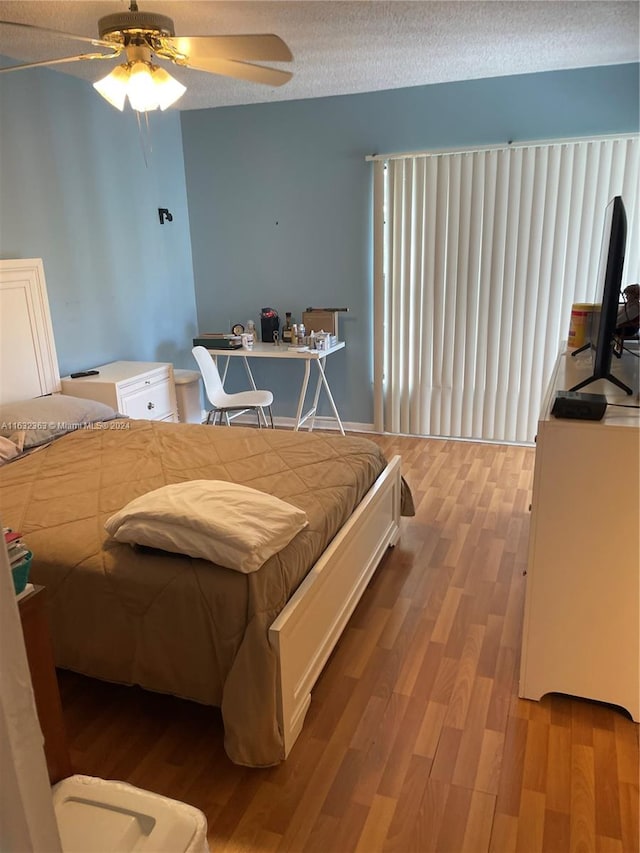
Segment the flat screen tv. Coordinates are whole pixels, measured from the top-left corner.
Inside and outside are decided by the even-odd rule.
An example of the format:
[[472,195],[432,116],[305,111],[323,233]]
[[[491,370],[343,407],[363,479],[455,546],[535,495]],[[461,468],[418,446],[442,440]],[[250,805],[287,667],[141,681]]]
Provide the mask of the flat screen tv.
[[598,285],[597,293],[601,294],[601,301],[599,309],[594,315],[590,343],[571,354],[576,355],[584,349],[590,348],[592,352],[592,375],[569,390],[575,391],[600,379],[608,380],[631,395],[632,390],[610,372],[616,339],[617,316],[620,299],[626,242],[627,222],[625,209],[621,196],[616,196],[609,203],[606,208],[597,279]]

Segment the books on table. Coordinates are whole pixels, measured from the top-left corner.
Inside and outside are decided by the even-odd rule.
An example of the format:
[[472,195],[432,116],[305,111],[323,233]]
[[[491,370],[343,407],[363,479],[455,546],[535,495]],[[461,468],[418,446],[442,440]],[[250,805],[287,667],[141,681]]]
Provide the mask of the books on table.
[[12,569],[17,566],[30,556],[30,551],[23,541],[19,532],[14,531],[9,528],[3,528],[4,538],[10,565]]

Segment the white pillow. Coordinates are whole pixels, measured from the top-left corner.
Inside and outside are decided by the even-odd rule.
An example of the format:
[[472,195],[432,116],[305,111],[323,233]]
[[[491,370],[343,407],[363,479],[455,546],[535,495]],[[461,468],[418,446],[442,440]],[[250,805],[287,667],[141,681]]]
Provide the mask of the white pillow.
[[13,435],[17,432],[24,431],[24,450],[36,447],[48,442],[57,437],[80,428],[86,427],[99,421],[108,421],[117,417],[117,413],[110,407],[102,402],[60,394],[52,394],[37,398],[0,405],[0,436],[13,440]]
[[269,494],[238,484],[215,480],[195,480],[165,486],[138,497],[108,519],[105,525],[106,531],[118,541],[146,546],[205,559],[244,573],[255,572],[274,554],[282,549],[309,523],[305,512]]

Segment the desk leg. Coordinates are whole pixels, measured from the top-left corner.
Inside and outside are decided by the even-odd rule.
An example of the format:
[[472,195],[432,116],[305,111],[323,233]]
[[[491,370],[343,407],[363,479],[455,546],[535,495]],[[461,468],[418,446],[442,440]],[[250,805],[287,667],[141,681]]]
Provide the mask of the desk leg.
[[[226,380],[230,359],[228,355],[225,360],[224,370],[221,374],[221,380],[223,387]],[[224,415],[226,425],[230,427],[230,421],[229,416],[227,411]],[[218,365],[218,356],[213,354],[212,353],[212,357],[217,367]],[[216,414],[214,412],[212,422],[215,427]],[[220,414],[220,418],[219,422],[222,426],[222,414]],[[209,421],[207,418],[207,425]]]
[[[243,355],[242,358],[252,389],[256,392],[257,388],[247,357]],[[260,415],[265,427],[268,427],[266,416],[263,408],[260,406],[259,411]]]
[[315,422],[320,393],[322,385],[322,371],[319,371],[318,379],[317,380],[312,409],[311,410],[311,421],[309,429],[310,433],[314,428]]
[[253,390],[257,390],[253,375],[251,370],[246,356],[242,356],[242,358],[251,386]]
[[296,423],[294,428],[295,432],[299,430],[305,398],[307,390],[310,373],[310,360],[305,358],[304,363],[305,367],[303,380],[299,398],[296,417]]
[[324,386],[326,392],[333,412],[341,433],[344,437],[345,432],[334,401],[326,376],[323,364],[323,359],[319,358],[316,362],[319,370],[321,382]]
[[[225,362],[224,369],[221,375],[222,384],[224,387],[229,366],[230,361],[230,357],[227,355]],[[213,356],[214,360],[217,365],[217,356]]]

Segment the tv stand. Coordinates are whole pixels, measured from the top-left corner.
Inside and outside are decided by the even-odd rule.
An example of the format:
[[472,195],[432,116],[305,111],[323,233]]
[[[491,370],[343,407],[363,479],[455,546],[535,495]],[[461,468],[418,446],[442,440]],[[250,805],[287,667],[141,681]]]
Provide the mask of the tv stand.
[[576,349],[571,352],[571,356],[574,357],[583,352],[592,349],[592,345],[591,343],[587,343],[580,347],[581,348]]
[[[601,376],[597,376],[593,374],[567,390],[574,392],[588,385],[601,379],[611,382],[622,390],[628,395],[633,395],[633,390],[620,379],[611,373]],[[592,349],[592,344],[588,343],[570,353],[573,358],[583,352]]]
[[633,391],[631,388],[614,375],[610,373],[602,377],[598,377],[594,375],[580,382],[567,390],[574,392],[590,384],[599,380],[609,381],[621,389],[628,395],[632,395]]
[[[640,540],[637,533],[640,514],[640,410],[622,402],[630,399],[611,386],[602,388],[610,404],[621,402],[624,408],[609,405],[601,421],[556,418],[550,412],[557,392],[571,387],[591,366],[589,361],[582,365],[566,353],[558,358],[542,407],[537,431],[519,691],[519,697],[538,700],[547,693],[557,692],[613,704],[625,709],[637,723],[640,719]],[[631,356],[616,363],[627,382],[637,389],[639,360]]]

